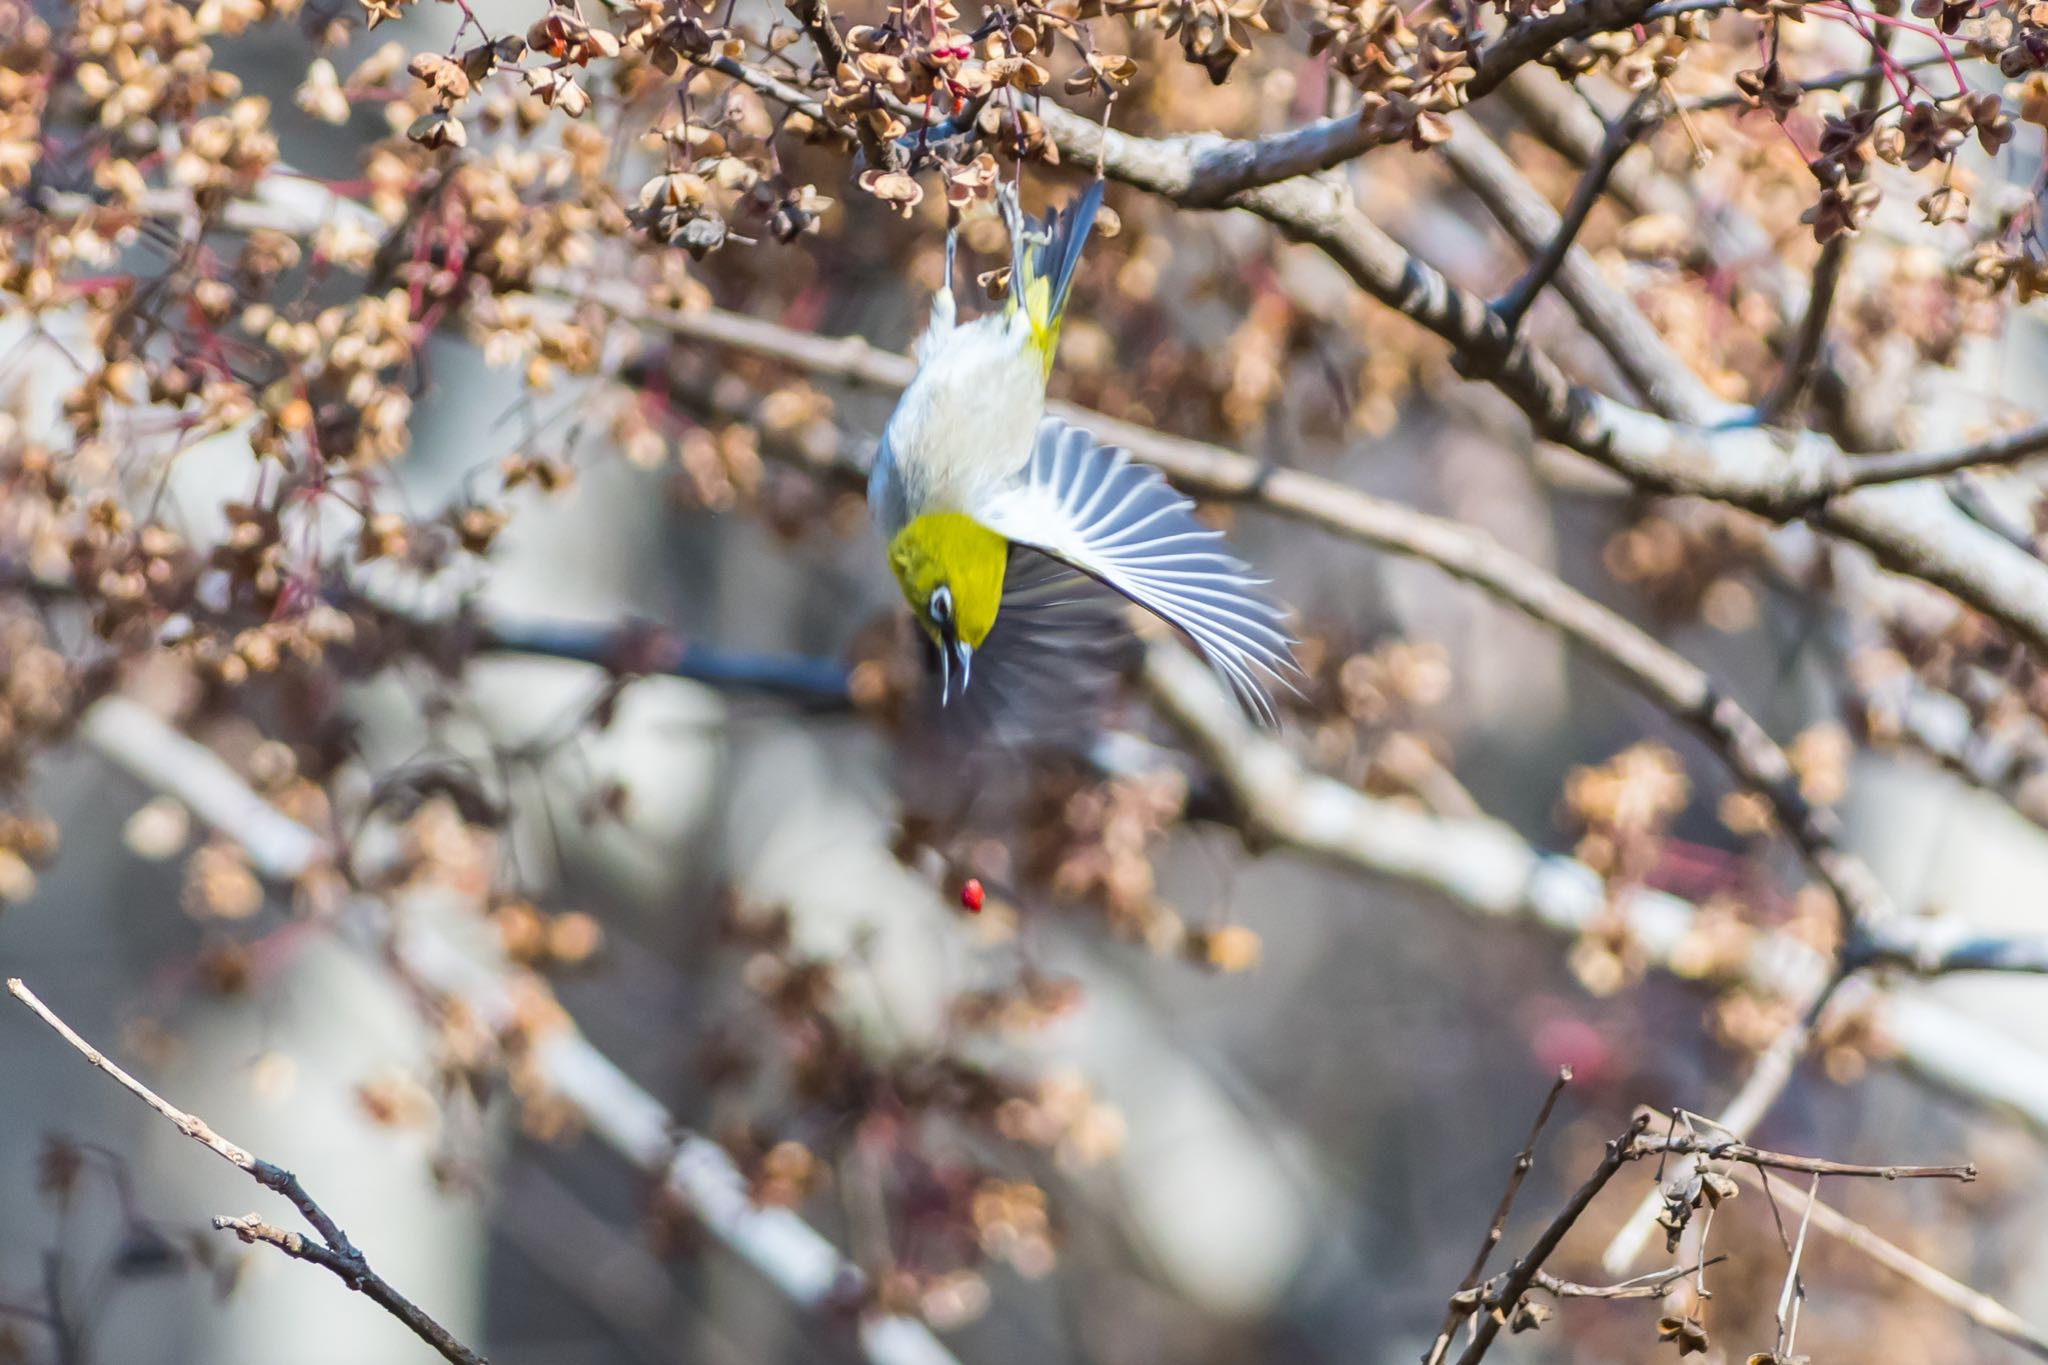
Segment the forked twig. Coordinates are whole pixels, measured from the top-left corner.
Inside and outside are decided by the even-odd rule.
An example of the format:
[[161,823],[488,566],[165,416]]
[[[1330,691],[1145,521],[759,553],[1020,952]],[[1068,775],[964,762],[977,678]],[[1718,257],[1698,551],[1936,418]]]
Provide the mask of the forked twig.
[[214,1131],[204,1120],[169,1103],[86,1041],[37,997],[21,979],[9,978],[6,989],[85,1058],[185,1134],[246,1173],[259,1184],[289,1199],[317,1232],[319,1241],[275,1228],[252,1215],[241,1219],[215,1217],[215,1228],[234,1231],[246,1241],[265,1241],[294,1257],[329,1269],[348,1287],[366,1295],[455,1365],[486,1365],[485,1358],[470,1349],[376,1273],[332,1218],[315,1202],[292,1173],[258,1157]]
[[1551,1116],[1557,1101],[1574,1074],[1569,1066],[1562,1066],[1540,1109],[1522,1148],[1515,1158],[1508,1183],[1473,1262],[1447,1312],[1445,1321],[1424,1360],[1426,1365],[1439,1365],[1459,1324],[1471,1311],[1469,1306],[1461,1308],[1461,1302],[1480,1286],[1487,1261],[1503,1237],[1506,1223],[1520,1188],[1533,1164],[1535,1146]]

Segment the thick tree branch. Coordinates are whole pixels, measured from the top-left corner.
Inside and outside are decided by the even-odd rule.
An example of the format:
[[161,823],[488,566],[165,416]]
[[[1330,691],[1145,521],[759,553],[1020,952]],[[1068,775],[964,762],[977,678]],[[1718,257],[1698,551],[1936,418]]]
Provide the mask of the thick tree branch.
[[[315,1202],[293,1174],[254,1155],[218,1134],[203,1120],[170,1104],[87,1042],[36,996],[21,979],[8,979],[7,990],[85,1058],[185,1134],[247,1174],[259,1184],[288,1198],[320,1235],[317,1242],[269,1226],[253,1215],[246,1219],[215,1219],[215,1227],[234,1230],[246,1241],[263,1239],[294,1257],[330,1270],[350,1289],[364,1294],[455,1365],[485,1365],[484,1358],[458,1341],[454,1336],[375,1272],[333,1219]],[[250,1229],[262,1229],[260,1238]]]

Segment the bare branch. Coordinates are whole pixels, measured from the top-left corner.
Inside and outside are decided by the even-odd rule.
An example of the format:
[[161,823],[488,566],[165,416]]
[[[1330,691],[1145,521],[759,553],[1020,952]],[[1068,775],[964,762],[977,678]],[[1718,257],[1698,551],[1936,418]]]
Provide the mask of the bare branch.
[[[1806,309],[1789,344],[1783,348],[1782,367],[1778,380],[1757,407],[1757,421],[1770,422],[1795,413],[1816,377],[1816,367],[1826,341],[1827,322],[1838,290],[1853,234],[1842,232],[1823,243],[1813,274]],[[1857,105],[1860,114],[1871,115],[1879,108],[1887,89],[1885,71],[1881,69],[1865,78]],[[1873,49],[1881,63],[1888,60],[1893,30],[1885,27],[1872,40]],[[1868,176],[1868,162],[1857,162],[1847,176],[1848,185],[1858,185]]]
[[2015,464],[2048,453],[2048,422],[2038,422],[2020,429],[1974,443],[1941,450],[1900,452],[1860,457],[1850,463],[1846,477],[1851,488],[1936,477],[1972,468]]
[[1589,1285],[1564,1281],[1546,1272],[1540,1272],[1535,1279],[1535,1287],[1558,1298],[1617,1300],[1662,1298],[1678,1282],[1694,1276],[1706,1268],[1725,1262],[1728,1258],[1724,1253],[1689,1266],[1672,1267],[1608,1285]]
[[[1640,888],[1607,888],[1591,870],[1569,858],[1540,852],[1513,830],[1491,819],[1459,820],[1423,815],[1399,803],[1375,799],[1337,780],[1307,771],[1282,745],[1250,729],[1199,663],[1181,651],[1161,647],[1147,652],[1145,679],[1158,706],[1189,736],[1238,806],[1243,827],[1253,841],[1422,888],[1477,916],[1530,920],[1570,936],[1594,922],[1619,922],[1653,965],[1666,965],[1687,943],[1695,909],[1676,897]],[[1868,990],[1856,1002],[1893,1046],[1893,1057],[1924,1079],[2013,1113],[2039,1132],[2048,1133],[2048,1058],[1925,997]],[[1738,977],[1753,988],[1784,999],[1809,1000],[1827,984],[1834,965],[1808,945],[1784,936],[1759,932],[1743,958]],[[1803,1037],[1783,1040],[1765,1077],[1781,1086],[1803,1046]]]
[[1529,306],[1563,266],[1591,210],[1604,193],[1609,179],[1624,156],[1662,121],[1662,85],[1653,83],[1636,96],[1623,114],[1608,124],[1597,153],[1577,184],[1572,197],[1545,246],[1526,271],[1494,306],[1511,333],[1517,331]]
[[1606,1184],[1630,1159],[1631,1146],[1650,1120],[1647,1114],[1639,1115],[1619,1139],[1610,1142],[1599,1166],[1548,1225],[1527,1254],[1518,1260],[1499,1290],[1489,1296],[1478,1308],[1474,1338],[1458,1359],[1458,1365],[1477,1365],[1491,1346],[1509,1314],[1529,1290],[1542,1266]]
[[[2048,1333],[2030,1324],[1998,1301],[1957,1281],[1859,1223],[1805,1193],[1781,1184],[1776,1190],[1802,1218],[1810,1217],[1812,1226],[1891,1270],[1963,1315],[1968,1320],[2042,1359],[2048,1359]],[[1737,1180],[1759,1190],[1766,1189],[1764,1173],[1751,1166],[1738,1166],[1732,1169]]]
[[1854,968],[1899,966],[1923,977],[1977,971],[2037,974],[2048,973],[2048,938],[2037,936],[1996,936],[1959,932],[1956,926],[1937,921],[1912,920],[1886,926],[1852,940],[1845,949],[1844,961]]
[[1508,1183],[1473,1262],[1453,1299],[1444,1324],[1431,1348],[1424,1357],[1425,1365],[1437,1365],[1447,1351],[1457,1327],[1474,1310],[1471,1302],[1460,1302],[1480,1286],[1486,1263],[1502,1239],[1514,1201],[1534,1161],[1535,1146],[1553,1111],[1558,1099],[1572,1078],[1571,1068],[1561,1067],[1539,1110],[1523,1146],[1514,1159]]
[[318,1244],[296,1233],[280,1231],[252,1216],[243,1220],[215,1219],[216,1228],[231,1228],[246,1240],[265,1240],[292,1256],[329,1269],[350,1289],[363,1293],[447,1359],[459,1365],[484,1365],[484,1358],[467,1347],[370,1268],[368,1261],[290,1172],[261,1159],[220,1135],[201,1119],[170,1104],[92,1046],[41,1001],[21,979],[10,978],[6,989],[95,1067],[104,1072],[188,1136],[249,1175],[261,1185],[287,1197],[320,1235]]
[[[1713,1121],[1713,1128],[1726,1133],[1746,1133],[1758,1125],[1789,1085],[1811,1041],[1817,1021],[1848,975],[1837,960],[1820,986],[1809,994],[1793,996],[1800,1009],[1799,1017],[1782,1029],[1761,1054],[1736,1094]],[[1603,1251],[1601,1265],[1610,1274],[1621,1274],[1639,1257],[1649,1240],[1663,1205],[1662,1190],[1652,1190],[1642,1199]],[[1667,1182],[1682,1185],[1699,1169],[1699,1157],[1688,1155],[1675,1166]]]
[[1949,1179],[1967,1183],[1978,1178],[1975,1164],[1938,1166],[1854,1164],[1759,1149],[1732,1139],[1705,1138],[1695,1134],[1681,1132],[1667,1135],[1644,1134],[1635,1144],[1636,1154],[1643,1156],[1665,1153],[1691,1154],[1705,1161],[1727,1161],[1806,1174],[1872,1178],[1890,1181],[1904,1179]]

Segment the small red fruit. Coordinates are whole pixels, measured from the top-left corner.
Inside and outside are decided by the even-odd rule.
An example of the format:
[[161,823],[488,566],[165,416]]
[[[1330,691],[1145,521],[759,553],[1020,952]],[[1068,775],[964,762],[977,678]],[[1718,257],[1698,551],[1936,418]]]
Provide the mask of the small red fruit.
[[962,907],[970,913],[980,913],[984,905],[985,895],[982,883],[977,878],[970,878],[961,886],[960,899]]

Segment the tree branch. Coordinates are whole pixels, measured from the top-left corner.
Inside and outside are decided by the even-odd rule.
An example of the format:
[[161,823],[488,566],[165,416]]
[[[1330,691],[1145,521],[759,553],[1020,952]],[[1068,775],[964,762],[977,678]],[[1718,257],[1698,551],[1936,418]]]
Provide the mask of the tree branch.
[[352,1290],[363,1293],[448,1360],[459,1365],[485,1365],[484,1358],[455,1339],[452,1334],[373,1271],[362,1254],[328,1214],[310,1196],[292,1173],[261,1159],[221,1136],[201,1119],[168,1103],[91,1045],[40,1000],[22,980],[13,977],[6,982],[8,992],[27,1007],[86,1059],[188,1136],[244,1172],[261,1185],[288,1198],[318,1233],[319,1243],[272,1227],[253,1216],[241,1220],[215,1218],[215,1227],[234,1230],[246,1241],[264,1240],[296,1258],[327,1268]]
[[[1779,379],[1759,404],[1756,413],[1758,422],[1771,422],[1796,412],[1816,377],[1817,364],[1826,341],[1827,324],[1841,280],[1853,234],[1842,231],[1823,244],[1814,268],[1806,309],[1790,343],[1784,349]],[[1872,116],[1881,105],[1887,88],[1886,73],[1882,68],[1864,79],[1857,112]],[[1871,38],[1872,49],[1882,63],[1888,60],[1893,31],[1887,26]],[[1861,162],[1846,179],[1852,187],[1867,178],[1868,162]]]
[[1846,474],[1846,487],[1861,487],[1937,477],[1972,468],[2011,465],[2048,453],[2048,422],[2037,422],[2026,427],[1977,442],[1940,450],[1904,451],[1858,457],[1849,464]]
[[2036,1356],[2048,1360],[2048,1333],[2031,1325],[1998,1301],[1956,1280],[1826,1204],[1797,1189],[1768,1183],[1760,1170],[1740,1164],[1732,1170],[1736,1179],[1752,1188],[1785,1200],[1799,1217],[1810,1217],[1813,1228],[1838,1240],[1925,1291],[1972,1322]]
[[1506,1223],[1516,1197],[1534,1162],[1534,1150],[1560,1096],[1573,1077],[1569,1066],[1561,1068],[1542,1104],[1522,1148],[1515,1157],[1508,1183],[1473,1262],[1452,1300],[1443,1325],[1424,1360],[1425,1365],[1438,1365],[1445,1355],[1459,1325],[1473,1311],[1477,1301],[1472,1297],[1481,1285],[1486,1263],[1504,1236]]
[[1542,249],[1519,280],[1493,305],[1512,334],[1518,330],[1526,311],[1572,253],[1575,240],[1622,158],[1663,120],[1662,85],[1652,83],[1638,94],[1623,114],[1608,124],[1592,163],[1584,171],[1565,210]]
[[[528,1060],[551,1093],[574,1109],[594,1134],[664,1186],[723,1245],[750,1265],[802,1310],[824,1312],[859,1294],[866,1279],[837,1248],[790,1210],[756,1206],[743,1175],[717,1144],[690,1132],[564,1018],[534,1041]],[[254,802],[270,812],[273,821],[254,828],[263,838],[243,845],[256,872],[273,880],[290,881],[334,854],[326,840],[267,806],[214,751],[180,733],[133,701],[115,694],[95,703],[81,723],[80,735],[104,756],[184,803],[197,818],[229,837],[246,842],[251,830],[235,823]],[[423,923],[410,928],[392,949],[408,975],[437,995],[459,1001],[493,1030],[521,1028],[526,1004],[502,961],[484,961]],[[924,1323],[904,1316],[870,1311],[859,1319],[860,1344],[870,1365],[955,1365],[953,1356]],[[295,839],[275,838],[277,821],[298,831]]]
[[1804,1174],[1870,1178],[1892,1181],[1903,1179],[1948,1179],[1966,1183],[1976,1180],[1978,1173],[1974,1164],[1935,1166],[1854,1164],[1763,1150],[1734,1139],[1702,1137],[1693,1133],[1645,1134],[1636,1139],[1635,1156],[1669,1153],[1691,1154],[1703,1161],[1726,1161]]
[[1594,1199],[1617,1172],[1631,1159],[1631,1146],[1650,1120],[1647,1114],[1639,1115],[1619,1139],[1609,1142],[1600,1165],[1547,1226],[1529,1252],[1519,1259],[1498,1290],[1477,1306],[1473,1339],[1458,1360],[1458,1365],[1478,1365],[1516,1305],[1528,1291],[1547,1260]]
[[[1307,771],[1283,745],[1251,729],[1200,663],[1176,648],[1148,649],[1143,676],[1156,703],[1188,736],[1237,806],[1242,829],[1255,846],[1274,847],[1421,888],[1478,917],[1531,921],[1570,938],[1596,923],[1619,921],[1652,966],[1670,969],[1686,960],[1696,916],[1694,907],[1674,896],[1641,888],[1608,888],[1592,870],[1565,856],[1540,852],[1509,827],[1490,819],[1449,819],[1420,814],[1407,805],[1371,797],[1337,780]],[[2009,1111],[2040,1133],[2048,1133],[2048,1057],[1927,997],[1873,989],[1857,1000],[1900,1064],[1938,1086]],[[1757,930],[1742,949],[1719,958],[1723,975],[1777,998],[1811,1000],[1833,976],[1833,964],[1810,945],[1786,935]],[[1787,1078],[1804,1041],[1764,1071],[1768,1080]]]

